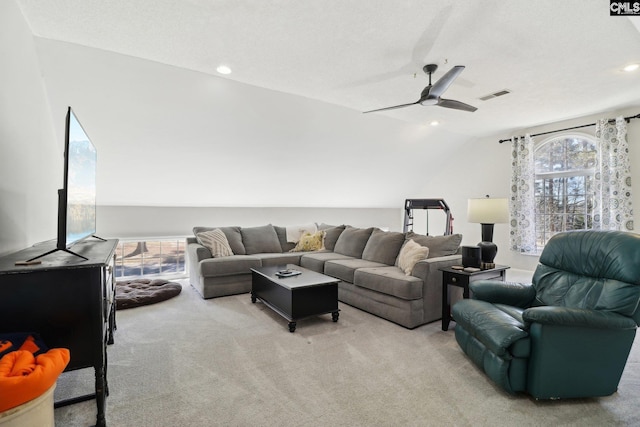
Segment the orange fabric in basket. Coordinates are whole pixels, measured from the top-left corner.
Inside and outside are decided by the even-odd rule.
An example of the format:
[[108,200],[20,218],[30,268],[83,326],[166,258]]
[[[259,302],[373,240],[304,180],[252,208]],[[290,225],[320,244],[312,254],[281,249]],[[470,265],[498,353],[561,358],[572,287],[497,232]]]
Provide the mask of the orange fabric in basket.
[[26,338],[26,339],[19,349],[20,350],[25,350],[30,352],[34,354],[38,352],[40,348],[35,342],[35,338],[31,335]]
[[36,398],[49,389],[56,381],[67,365],[70,359],[69,349],[50,349],[47,353],[34,357],[32,353],[26,350],[19,350],[7,354],[0,359],[0,412],[13,408]]

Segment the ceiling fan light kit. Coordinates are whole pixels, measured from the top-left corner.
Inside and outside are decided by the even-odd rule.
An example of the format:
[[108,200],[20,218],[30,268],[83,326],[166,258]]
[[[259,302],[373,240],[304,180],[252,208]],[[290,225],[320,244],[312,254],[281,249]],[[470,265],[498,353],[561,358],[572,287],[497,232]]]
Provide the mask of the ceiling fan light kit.
[[421,105],[426,106],[436,105],[438,102],[438,100],[433,98],[428,98],[421,101],[420,102]]
[[459,101],[441,98],[441,96],[464,69],[464,66],[455,66],[441,77],[436,83],[432,85],[431,80],[431,76],[439,67],[435,64],[428,64],[423,67],[423,71],[429,76],[429,84],[423,90],[418,101],[411,103],[402,104],[363,112],[366,113],[402,108],[413,105],[419,104],[423,106],[437,106],[465,111],[474,112],[477,108]]

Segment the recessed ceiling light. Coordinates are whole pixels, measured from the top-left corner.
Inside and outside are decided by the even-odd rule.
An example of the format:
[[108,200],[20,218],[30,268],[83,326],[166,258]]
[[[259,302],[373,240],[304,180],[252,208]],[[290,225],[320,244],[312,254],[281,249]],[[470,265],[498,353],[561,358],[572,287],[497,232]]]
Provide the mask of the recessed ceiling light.
[[429,123],[432,126],[438,126],[440,123],[436,120],[434,120]]
[[224,74],[226,75],[231,73],[231,69],[227,66],[225,65],[221,65],[216,68],[217,73]]
[[637,64],[632,64],[628,65],[622,69],[625,71],[628,72],[636,71],[639,67],[640,69],[640,64],[639,64],[635,63]]

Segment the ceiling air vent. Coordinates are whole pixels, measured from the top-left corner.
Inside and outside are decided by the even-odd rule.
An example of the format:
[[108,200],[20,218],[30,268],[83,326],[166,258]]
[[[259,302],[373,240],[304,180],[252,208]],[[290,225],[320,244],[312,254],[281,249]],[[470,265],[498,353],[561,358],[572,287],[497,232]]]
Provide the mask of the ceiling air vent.
[[511,91],[506,89],[504,89],[479,98],[480,100],[484,101],[511,93]]

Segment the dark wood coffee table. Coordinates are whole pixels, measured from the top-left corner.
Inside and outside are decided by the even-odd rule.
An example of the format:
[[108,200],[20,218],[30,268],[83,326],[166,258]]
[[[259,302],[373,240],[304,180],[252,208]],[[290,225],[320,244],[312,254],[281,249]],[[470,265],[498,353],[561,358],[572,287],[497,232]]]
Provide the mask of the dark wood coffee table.
[[[331,313],[333,322],[337,322],[339,316],[338,301],[338,279],[291,264],[252,268],[252,281],[251,300],[253,304],[258,299],[277,313],[289,321],[289,331],[294,333],[298,320],[307,317]],[[287,269],[301,271],[300,275],[288,277],[277,277],[276,272]]]

